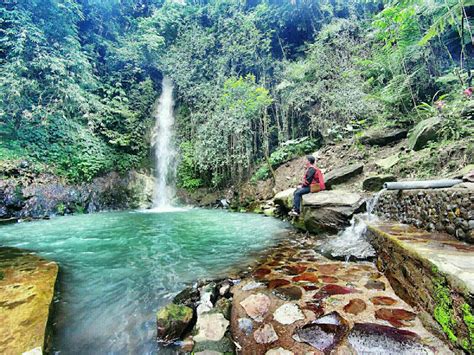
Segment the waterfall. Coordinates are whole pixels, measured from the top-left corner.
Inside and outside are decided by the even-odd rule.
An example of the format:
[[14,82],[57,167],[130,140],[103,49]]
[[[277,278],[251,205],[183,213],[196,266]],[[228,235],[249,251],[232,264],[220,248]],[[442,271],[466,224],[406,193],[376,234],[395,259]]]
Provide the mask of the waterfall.
[[174,119],[173,110],[174,106],[173,91],[173,84],[170,78],[164,77],[162,81],[162,92],[155,105],[153,116],[155,119],[155,124],[152,142],[154,150],[155,162],[155,172],[156,182],[153,200],[153,207],[161,209],[171,207],[171,202],[175,193],[176,161],[176,154],[173,144],[173,129]]
[[376,208],[380,197],[386,190],[386,188],[384,188],[378,192],[373,198],[368,201],[367,202],[367,216],[368,220],[372,220],[374,217],[373,213]]

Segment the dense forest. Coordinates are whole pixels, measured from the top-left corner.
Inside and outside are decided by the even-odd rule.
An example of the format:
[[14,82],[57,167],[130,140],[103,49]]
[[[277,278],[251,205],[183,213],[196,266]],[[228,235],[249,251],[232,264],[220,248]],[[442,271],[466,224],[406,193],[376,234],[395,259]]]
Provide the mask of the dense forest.
[[473,135],[472,79],[474,68],[474,2],[470,0],[401,0],[397,1],[287,0],[198,0],[176,1],[147,0],[4,0],[0,6],[0,163],[3,169],[20,162],[37,172],[51,172],[72,182],[86,181],[113,170],[150,169],[150,146],[154,103],[160,93],[162,77],[170,77],[175,84],[177,145],[180,152],[178,183],[189,190],[202,186],[222,186],[249,178],[262,179],[270,176],[273,169],[290,154],[313,150],[322,141],[338,141],[359,135],[367,128],[410,127],[425,118],[437,115],[443,117],[438,146]]

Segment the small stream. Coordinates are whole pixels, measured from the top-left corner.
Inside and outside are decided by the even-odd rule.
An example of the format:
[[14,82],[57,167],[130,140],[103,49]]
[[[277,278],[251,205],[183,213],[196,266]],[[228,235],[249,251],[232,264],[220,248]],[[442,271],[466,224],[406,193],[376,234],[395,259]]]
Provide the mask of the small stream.
[[260,252],[276,244],[281,236],[286,235],[289,227],[285,222],[257,215],[233,213],[215,210],[190,209],[166,213],[125,212],[103,213],[62,217],[49,220],[9,225],[0,228],[0,245],[13,246],[34,251],[44,257],[59,262],[60,273],[54,320],[54,352],[62,354],[153,354],[159,351],[155,341],[156,336],[155,313],[160,306],[170,301],[171,297],[187,285],[199,279],[223,276],[236,267],[243,267],[254,260]]

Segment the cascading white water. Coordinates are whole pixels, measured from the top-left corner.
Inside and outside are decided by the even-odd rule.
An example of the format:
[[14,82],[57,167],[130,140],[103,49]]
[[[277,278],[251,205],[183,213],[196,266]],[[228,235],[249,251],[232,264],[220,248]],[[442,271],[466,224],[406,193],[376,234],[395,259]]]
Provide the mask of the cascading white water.
[[164,77],[162,81],[162,92],[155,105],[153,115],[155,119],[155,124],[152,142],[155,155],[155,172],[156,182],[153,200],[153,207],[158,209],[170,207],[175,193],[176,161],[176,154],[173,143],[173,133],[174,117],[173,110],[174,106],[173,91],[173,84],[170,78]]

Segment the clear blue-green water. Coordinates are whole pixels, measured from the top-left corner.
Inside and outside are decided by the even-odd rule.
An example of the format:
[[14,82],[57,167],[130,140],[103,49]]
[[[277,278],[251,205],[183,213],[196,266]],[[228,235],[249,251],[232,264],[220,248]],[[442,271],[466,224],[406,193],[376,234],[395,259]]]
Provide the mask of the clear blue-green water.
[[63,354],[151,354],[165,351],[156,345],[155,312],[162,305],[170,301],[171,297],[185,286],[200,278],[219,277],[233,268],[243,266],[252,261],[259,252],[276,243],[289,226],[278,220],[257,215],[232,213],[215,210],[192,209],[187,211],[162,213],[128,212],[104,213],[54,218],[50,220],[9,225],[0,228],[0,245],[11,246],[32,250],[44,257],[59,262],[60,274],[54,317],[54,350]]

